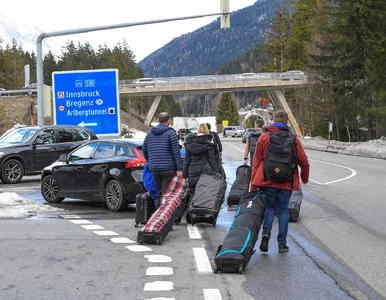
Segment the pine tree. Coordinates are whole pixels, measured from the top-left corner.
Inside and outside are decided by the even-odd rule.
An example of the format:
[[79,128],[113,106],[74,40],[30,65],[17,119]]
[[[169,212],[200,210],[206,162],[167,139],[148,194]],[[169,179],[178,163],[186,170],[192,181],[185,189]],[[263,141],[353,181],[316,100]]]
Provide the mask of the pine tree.
[[218,124],[222,124],[222,121],[227,120],[229,126],[239,125],[239,119],[240,119],[237,107],[237,105],[234,98],[233,92],[224,92],[221,97],[220,102],[218,106],[216,117],[216,123]]

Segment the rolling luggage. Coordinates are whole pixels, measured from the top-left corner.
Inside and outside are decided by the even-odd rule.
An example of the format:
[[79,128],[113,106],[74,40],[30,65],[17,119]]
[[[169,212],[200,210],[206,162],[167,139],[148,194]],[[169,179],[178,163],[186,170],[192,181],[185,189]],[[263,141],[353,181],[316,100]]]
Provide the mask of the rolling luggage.
[[135,223],[135,227],[140,227],[141,225],[145,225],[148,221],[155,209],[154,201],[151,197],[149,192],[145,192],[147,193],[138,194],[136,197],[136,206]]
[[215,259],[215,263],[214,272],[237,273],[242,274],[250,259],[254,252],[255,252],[254,247],[257,240],[260,229],[263,222],[266,206],[265,195],[260,191],[256,192],[250,192],[243,195],[229,230],[223,242],[223,244],[218,247]]
[[203,174],[200,176],[195,188],[194,193],[190,202],[188,210],[189,220],[193,226],[195,223],[207,223],[211,224],[215,227],[219,211],[224,200],[227,184],[223,176],[217,173],[212,174]]
[[289,208],[289,221],[292,222],[297,222],[297,221],[299,217],[301,205],[302,203],[303,195],[301,187],[299,185],[299,191],[293,191],[291,196],[288,208]]
[[172,180],[166,192],[162,197],[160,206],[152,215],[145,226],[144,226],[138,231],[137,240],[138,244],[149,243],[154,243],[158,245],[162,243],[164,239],[171,230],[175,222],[180,215],[181,203],[183,198],[186,197],[187,189],[187,185],[184,179],[176,176]]
[[245,193],[249,191],[250,182],[251,178],[251,167],[247,165],[240,165],[236,170],[236,177],[234,182],[228,195],[227,202],[228,206],[237,205],[239,204],[241,196]]

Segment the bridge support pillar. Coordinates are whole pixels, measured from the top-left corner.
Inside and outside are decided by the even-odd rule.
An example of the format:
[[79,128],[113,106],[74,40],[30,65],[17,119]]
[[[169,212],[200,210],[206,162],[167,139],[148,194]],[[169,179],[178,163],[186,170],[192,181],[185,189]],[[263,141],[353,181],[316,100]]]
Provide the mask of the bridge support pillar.
[[282,91],[277,89],[268,89],[268,93],[272,100],[275,107],[279,108],[285,111],[288,115],[290,124],[292,128],[294,133],[300,138],[304,137],[303,136],[301,131],[294,116],[293,115],[291,110],[288,104]]
[[153,101],[153,102],[146,117],[145,121],[145,125],[150,126],[152,120],[160,102],[163,96],[157,95]]

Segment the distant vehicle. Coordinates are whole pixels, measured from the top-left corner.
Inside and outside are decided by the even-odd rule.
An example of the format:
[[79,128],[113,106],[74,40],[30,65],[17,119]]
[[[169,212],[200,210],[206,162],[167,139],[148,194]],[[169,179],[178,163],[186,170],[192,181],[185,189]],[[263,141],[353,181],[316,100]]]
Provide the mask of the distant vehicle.
[[254,128],[247,128],[245,131],[245,132],[242,137],[242,143],[246,143],[246,139],[249,133],[255,130]]
[[186,128],[179,128],[177,132],[179,140],[184,140],[184,138],[188,135],[192,133],[192,131],[190,129]]
[[253,81],[260,80],[262,76],[258,73],[244,73],[236,76],[234,78],[235,81]]
[[304,80],[306,77],[304,72],[299,70],[293,70],[281,74],[280,78],[282,79],[280,80]]
[[156,78],[139,78],[141,79],[137,79],[132,82],[132,86],[135,88],[152,87],[154,87],[158,85],[164,85],[168,83],[167,81],[160,80]]
[[12,184],[20,182],[24,175],[29,175],[38,174],[47,166],[56,160],[62,154],[67,154],[80,145],[90,140],[94,140],[98,139],[92,130],[82,127],[67,125],[46,125],[48,126],[21,127],[16,129],[1,137],[0,142],[0,180],[5,183]]
[[242,137],[245,131],[245,129],[241,126],[228,126],[224,128],[223,135],[224,138],[228,136],[237,137]]
[[37,89],[37,83],[33,83],[31,84],[30,84],[26,86],[25,86],[21,89]]
[[211,75],[201,75],[203,76],[188,77],[186,80],[186,84],[192,85],[194,84],[211,83],[216,82],[216,77]]
[[101,202],[105,202],[109,210],[116,212],[127,209],[129,203],[135,203],[135,196],[140,193],[144,192],[142,176],[143,169],[146,161],[142,153],[142,142],[135,142],[129,139],[104,140],[90,141],[68,154],[62,154],[59,158],[59,160],[44,168],[41,178],[41,192],[44,199],[50,203],[58,203],[63,201],[66,197]]

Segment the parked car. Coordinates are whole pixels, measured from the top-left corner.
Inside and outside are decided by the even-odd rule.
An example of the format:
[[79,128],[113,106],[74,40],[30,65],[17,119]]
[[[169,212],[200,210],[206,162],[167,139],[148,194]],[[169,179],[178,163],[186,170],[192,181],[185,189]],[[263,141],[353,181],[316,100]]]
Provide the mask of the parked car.
[[241,126],[228,126],[224,128],[223,135],[224,138],[228,136],[237,137],[242,137],[245,131],[245,129]]
[[281,74],[281,80],[302,80],[306,79],[305,73],[303,71],[297,70],[293,70],[291,71],[285,72]]
[[43,170],[41,178],[41,192],[45,200],[50,203],[57,203],[62,202],[66,197],[101,202],[105,202],[109,210],[116,212],[126,209],[129,203],[135,203],[135,196],[140,193],[144,192],[142,176],[143,169],[146,161],[142,153],[142,143],[129,139],[104,140],[90,141],[68,154],[62,154],[58,160]]
[[13,184],[18,182],[26,175],[38,174],[47,166],[56,160],[62,154],[67,154],[80,145],[90,140],[94,140],[98,139],[92,130],[82,127],[67,125],[49,125],[45,126],[23,127],[17,128],[5,135],[0,140],[0,180],[5,183]]
[[242,137],[242,143],[246,143],[246,139],[248,135],[250,132],[256,130],[253,128],[247,128],[244,133]]

